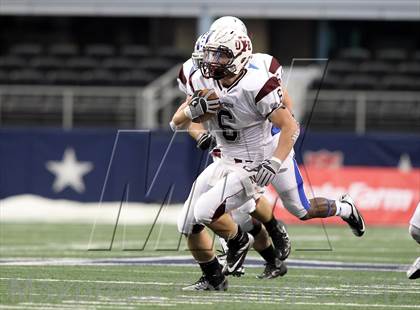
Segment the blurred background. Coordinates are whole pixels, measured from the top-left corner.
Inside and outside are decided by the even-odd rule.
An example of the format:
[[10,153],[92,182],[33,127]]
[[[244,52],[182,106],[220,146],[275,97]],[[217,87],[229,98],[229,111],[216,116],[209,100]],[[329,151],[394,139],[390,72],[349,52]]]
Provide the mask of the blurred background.
[[[208,29],[214,19],[224,15],[236,15],[246,24],[256,52],[272,54],[285,68],[285,82],[294,102],[296,116],[303,128],[296,150],[298,162],[302,165],[308,194],[332,197],[347,191],[356,199],[369,224],[406,225],[419,199],[420,179],[420,5],[418,1],[324,1],[313,0],[291,1],[214,1],[80,0],[68,1],[32,0],[1,0],[0,5],[0,156],[1,162],[0,205],[3,221],[58,218],[75,219],[64,209],[53,209],[63,201],[44,199],[61,199],[80,202],[119,201],[123,199],[135,203],[182,203],[206,157],[196,149],[194,141],[184,134],[174,137],[167,124],[184,96],[178,89],[176,79],[181,64],[190,57],[196,38]],[[279,207],[276,212],[289,223],[299,222]]]

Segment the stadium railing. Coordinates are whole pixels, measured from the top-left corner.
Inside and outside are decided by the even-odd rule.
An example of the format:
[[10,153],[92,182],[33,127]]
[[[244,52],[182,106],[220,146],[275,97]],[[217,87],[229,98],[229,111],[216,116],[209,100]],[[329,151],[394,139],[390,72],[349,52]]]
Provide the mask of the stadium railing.
[[321,90],[320,91],[312,90],[308,92],[305,107],[305,118],[304,123],[309,122],[309,127],[317,129],[324,129],[333,128],[347,130],[353,130],[359,134],[363,134],[370,130],[393,131],[401,131],[420,132],[420,91],[386,91],[364,90]]
[[65,129],[70,129],[76,126],[103,126],[123,128],[147,128],[151,129],[168,126],[169,120],[178,102],[183,96],[174,83],[177,75],[178,66],[176,66],[151,83],[144,87],[79,86],[29,85],[0,85],[0,125],[13,125],[17,124],[22,126],[35,124],[39,126],[43,123],[48,126],[60,126]]

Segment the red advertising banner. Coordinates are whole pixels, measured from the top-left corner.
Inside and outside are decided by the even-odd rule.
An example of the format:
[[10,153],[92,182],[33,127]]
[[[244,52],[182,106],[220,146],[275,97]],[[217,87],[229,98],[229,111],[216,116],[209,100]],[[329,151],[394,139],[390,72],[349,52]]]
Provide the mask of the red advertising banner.
[[[374,225],[408,225],[410,219],[420,199],[420,169],[414,169],[409,172],[402,172],[395,168],[346,167],[334,169],[310,167],[306,169],[301,167],[302,176],[305,182],[305,189],[308,199],[314,197],[325,197],[331,199],[337,199],[342,193],[349,193],[355,201],[358,208],[362,213],[367,224]],[[276,216],[284,220],[287,224],[296,223],[319,223],[320,219],[316,219],[305,222],[301,221],[284,209],[279,198],[275,211]],[[345,223],[336,217],[325,219],[322,220],[328,223],[344,224]],[[268,196],[273,200],[278,196],[271,187],[268,192]]]

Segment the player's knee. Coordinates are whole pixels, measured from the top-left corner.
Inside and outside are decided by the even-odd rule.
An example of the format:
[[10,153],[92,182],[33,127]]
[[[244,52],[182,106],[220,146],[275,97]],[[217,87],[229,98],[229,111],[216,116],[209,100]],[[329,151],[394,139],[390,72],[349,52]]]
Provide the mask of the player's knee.
[[188,201],[185,203],[181,213],[178,215],[177,222],[177,226],[178,230],[181,234],[188,235],[191,233],[193,225],[194,225],[194,219],[192,211],[192,207]]
[[203,195],[197,200],[196,207],[194,210],[194,217],[196,222],[200,224],[207,224],[211,223],[212,219],[211,209],[206,202],[206,195]]
[[186,235],[190,234],[191,230],[191,226],[192,225],[188,224],[186,217],[181,215],[177,217],[177,226],[179,233]]
[[201,224],[197,224],[191,221],[187,221],[185,218],[180,216],[179,218],[178,216],[177,223],[178,231],[182,234],[186,236],[199,233],[205,228],[205,226]]
[[420,242],[420,228],[415,227],[417,226],[410,225],[409,228],[409,232],[413,239],[417,241],[419,244]]

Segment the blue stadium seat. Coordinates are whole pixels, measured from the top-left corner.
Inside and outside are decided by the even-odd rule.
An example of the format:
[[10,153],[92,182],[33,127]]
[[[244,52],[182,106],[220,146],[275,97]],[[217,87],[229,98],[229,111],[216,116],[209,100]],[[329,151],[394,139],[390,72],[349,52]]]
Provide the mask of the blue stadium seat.
[[31,67],[35,68],[36,69],[44,70],[59,69],[63,67],[63,63],[60,59],[56,57],[46,56],[38,56],[33,58],[32,58],[29,63]]
[[154,79],[154,75],[153,75],[146,71],[138,70],[129,70],[131,71],[126,71],[121,73],[118,77],[118,83],[122,86],[143,86],[149,83]]
[[357,65],[356,65],[351,62],[343,60],[333,60],[328,63],[328,68],[327,66],[328,73],[335,74],[343,74],[356,73],[358,68]]
[[161,74],[173,67],[175,64],[169,60],[165,58],[147,58],[149,59],[144,59],[140,61],[137,65],[137,68],[147,70],[153,72],[151,73]]
[[0,69],[0,84],[8,84],[9,82],[8,72],[4,70]]
[[126,45],[121,47],[120,52],[122,56],[129,57],[138,58],[147,57],[151,55],[152,55],[151,50],[149,47],[141,45]]
[[9,81],[14,84],[42,84],[45,79],[45,77],[43,73],[39,71],[31,69],[25,69],[21,70],[16,70],[10,71],[9,76]]
[[417,61],[410,61],[406,62],[402,62],[397,68],[397,71],[399,74],[416,76],[420,77],[420,61],[416,62]]
[[415,50],[417,51],[413,52],[412,59],[418,62],[420,62],[420,50]]
[[404,75],[400,75],[392,74],[394,75],[389,75],[385,76],[382,80],[382,88],[386,90],[419,90],[417,89],[416,88],[415,79],[411,77]]
[[72,57],[67,60],[65,64],[65,67],[69,69],[76,69],[80,70],[93,69],[97,67],[98,67],[98,62],[95,58],[91,57],[82,56],[80,57]]
[[51,71],[46,74],[46,81],[48,84],[61,85],[75,85],[80,84],[81,76],[79,72],[74,70],[53,70],[55,71]]
[[318,78],[313,81],[310,86],[310,88],[315,90],[320,89],[338,89],[342,86],[341,85],[342,78],[338,75],[327,73],[323,81],[322,78]]
[[378,50],[376,53],[376,58],[379,60],[389,62],[401,62],[407,59],[408,55],[407,51],[403,49],[399,49],[393,48],[395,49],[386,49]]
[[110,70],[98,69],[94,69],[96,70],[87,71],[81,74],[81,83],[91,85],[103,85],[101,86],[110,85],[114,85],[115,83],[116,78],[115,74],[111,71]]
[[374,76],[367,74],[353,74],[346,76],[343,80],[342,86],[346,89],[357,90],[372,90],[377,88],[378,86],[378,80]]
[[390,73],[395,72],[396,68],[395,66],[389,63],[382,61],[368,61],[360,64],[359,69],[360,72],[377,76],[382,76],[382,75]]
[[369,50],[362,48],[346,48],[348,49],[344,49],[339,52],[339,58],[351,61],[355,61],[360,62],[369,60],[371,57],[371,53]]
[[26,67],[27,63],[25,59],[21,57],[9,55],[8,56],[4,56],[0,57],[0,69],[10,70],[17,69],[23,69]]
[[103,44],[94,44],[86,46],[85,50],[85,54],[89,56],[98,57],[109,57],[114,56],[115,52],[115,47],[111,45]]
[[125,57],[110,57],[103,60],[102,64],[103,68],[113,70],[129,70],[134,68],[135,66],[135,62]]
[[12,54],[22,56],[35,56],[40,55],[43,53],[43,49],[41,45],[36,43],[22,43],[24,44],[19,44],[15,45],[10,48],[10,54]]
[[49,46],[48,49],[48,53],[53,56],[66,57],[73,57],[78,55],[79,53],[79,49],[77,45],[76,44],[68,43],[62,43],[58,44],[54,44]]

